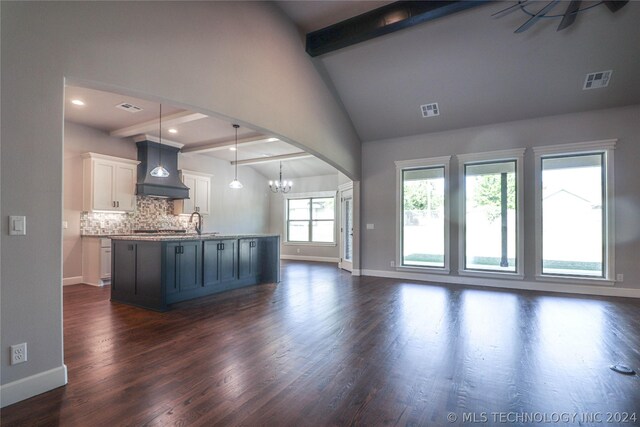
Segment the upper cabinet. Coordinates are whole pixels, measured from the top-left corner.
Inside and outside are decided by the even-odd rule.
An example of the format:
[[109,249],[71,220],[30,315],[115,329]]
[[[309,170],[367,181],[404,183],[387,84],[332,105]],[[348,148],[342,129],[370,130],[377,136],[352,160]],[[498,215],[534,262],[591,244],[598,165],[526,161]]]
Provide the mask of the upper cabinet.
[[137,176],[137,167],[139,161],[120,158],[94,153],[86,153],[82,154],[83,162],[83,211],[134,211],[136,206],[135,197],[135,188]]
[[189,188],[189,199],[179,200],[174,200],[174,214],[189,214],[193,212],[198,212],[203,215],[208,215],[210,211],[211,185],[211,175],[198,172],[183,170],[179,171],[182,182]]

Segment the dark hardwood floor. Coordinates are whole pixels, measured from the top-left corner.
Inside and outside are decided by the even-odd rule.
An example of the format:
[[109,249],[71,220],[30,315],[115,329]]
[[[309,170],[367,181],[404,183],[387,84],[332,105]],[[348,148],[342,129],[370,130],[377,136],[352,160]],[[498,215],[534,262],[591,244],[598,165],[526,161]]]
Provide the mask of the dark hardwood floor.
[[[170,312],[160,313],[109,302],[109,290],[82,285],[64,287],[64,323],[65,357],[69,375],[68,385],[3,409],[1,415],[2,426],[45,425],[79,426],[250,425],[459,425],[472,419],[491,425],[518,422],[517,416],[530,416],[535,424],[553,424],[554,417],[578,415],[566,425],[623,425],[624,413],[640,415],[640,378],[613,373],[609,366],[620,361],[640,370],[640,301],[632,299],[609,299],[436,285],[370,277],[353,277],[326,263],[283,262],[282,281],[279,285],[261,285],[175,305]],[[640,424],[627,417],[628,425]]]

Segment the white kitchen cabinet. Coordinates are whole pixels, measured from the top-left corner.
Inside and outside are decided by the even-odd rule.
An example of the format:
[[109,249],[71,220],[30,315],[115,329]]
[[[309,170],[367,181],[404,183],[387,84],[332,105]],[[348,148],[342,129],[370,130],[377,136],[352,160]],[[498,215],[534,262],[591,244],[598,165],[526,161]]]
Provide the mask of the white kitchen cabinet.
[[137,166],[139,161],[115,157],[94,153],[83,153],[83,211],[123,211],[127,212],[135,210],[135,188],[137,176]]
[[110,283],[111,277],[111,240],[108,238],[85,236],[82,239],[82,267],[83,283],[98,286],[102,286]]
[[179,171],[182,182],[189,188],[189,199],[179,200],[174,200],[174,214],[178,215],[183,214],[190,214],[195,211],[203,215],[208,215],[210,211],[211,185],[211,175],[192,171],[182,170]]

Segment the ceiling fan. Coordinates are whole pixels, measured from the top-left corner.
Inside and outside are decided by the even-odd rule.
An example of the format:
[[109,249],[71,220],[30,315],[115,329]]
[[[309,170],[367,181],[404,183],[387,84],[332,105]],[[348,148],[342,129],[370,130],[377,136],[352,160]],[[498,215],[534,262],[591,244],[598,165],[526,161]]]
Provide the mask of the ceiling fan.
[[530,17],[525,23],[515,30],[515,34],[524,32],[533,26],[539,20],[545,18],[562,18],[562,19],[556,31],[560,31],[572,25],[576,19],[578,13],[582,12],[603,4],[612,12],[616,12],[628,3],[628,0],[607,0],[596,2],[591,2],[586,6],[581,8],[582,0],[574,0],[570,1],[564,13],[558,14],[551,14],[551,12],[560,2],[560,0],[553,0],[537,11],[533,12],[528,9],[529,6],[537,2],[531,2],[527,0],[520,0],[516,3],[491,15],[498,18],[506,15],[516,10],[520,10]]

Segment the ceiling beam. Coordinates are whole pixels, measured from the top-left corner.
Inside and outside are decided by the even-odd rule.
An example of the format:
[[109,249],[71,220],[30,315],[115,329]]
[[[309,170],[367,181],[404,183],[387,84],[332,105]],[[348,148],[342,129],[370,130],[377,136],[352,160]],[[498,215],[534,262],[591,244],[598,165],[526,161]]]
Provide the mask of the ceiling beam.
[[[148,121],[112,131],[110,133],[111,136],[118,137],[128,137],[149,132],[158,130],[159,123],[159,119],[154,119],[149,121]],[[169,115],[162,118],[163,125],[170,126],[174,126],[209,117],[200,113],[195,113],[188,111],[183,111]]]
[[306,34],[306,51],[312,58],[324,54],[419,24],[487,3],[491,0],[455,0],[453,1],[398,1],[310,33]]
[[[230,140],[221,141],[186,147],[181,150],[182,153],[191,153],[191,154],[208,152],[226,149],[235,145],[235,139]],[[275,138],[271,138],[260,135],[237,140],[239,145],[248,146],[263,143],[280,141]]]
[[231,161],[232,166],[236,164],[240,166],[243,165],[248,165],[280,161],[287,161],[300,159],[305,158],[314,157],[313,155],[305,152],[300,152],[296,153],[257,158],[236,161]]

